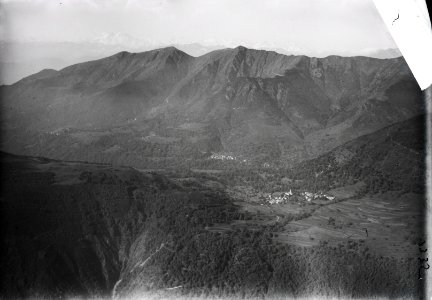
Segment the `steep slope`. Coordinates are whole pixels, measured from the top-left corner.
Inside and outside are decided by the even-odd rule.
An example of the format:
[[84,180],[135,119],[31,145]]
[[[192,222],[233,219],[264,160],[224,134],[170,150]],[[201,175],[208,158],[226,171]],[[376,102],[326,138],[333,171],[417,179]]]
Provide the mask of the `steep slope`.
[[[107,165],[57,161],[41,158],[17,156],[1,152],[2,176],[1,211],[2,255],[0,260],[1,274],[0,296],[8,298],[28,298],[32,297],[51,298],[83,296],[110,297],[115,284],[121,276],[129,275],[130,268],[161,240],[168,244],[173,243],[172,227],[176,227],[179,236],[190,227],[229,219],[236,215],[236,209],[220,191],[197,184],[193,187],[185,187],[161,175],[153,173],[142,173],[134,169],[122,167],[114,168]],[[132,257],[137,250],[141,255]],[[145,240],[145,244],[135,245]]]
[[[24,298],[129,298],[135,296],[141,299],[168,299],[214,297],[241,298],[297,298],[320,294],[345,297],[370,298],[377,294],[392,298],[412,298],[419,295],[420,282],[417,278],[417,258],[406,256],[402,259],[387,252],[385,257],[378,255],[359,242],[353,251],[350,240],[347,248],[341,243],[337,248],[321,243],[307,248],[278,242],[276,238],[285,223],[270,225],[261,214],[242,211],[224,191],[223,180],[212,178],[211,183],[199,173],[193,179],[189,171],[184,178],[179,172],[171,178],[151,172],[140,172],[130,168],[62,161],[31,157],[17,156],[1,153],[2,182],[0,230],[3,238],[0,261],[1,274],[0,297],[9,299]],[[245,219],[254,224],[253,228],[244,225]],[[392,241],[385,246],[391,248]]]
[[126,261],[129,249],[136,236],[140,233],[144,215],[133,195],[136,189],[148,190],[159,189],[168,182],[160,176],[142,175],[135,171],[127,168],[117,169],[102,165],[91,165],[52,161],[47,159],[22,157],[1,153],[2,173],[1,222],[2,231],[1,292],[2,296],[27,298],[31,296],[54,297],[81,295],[108,295]]
[[151,154],[142,153],[141,148],[164,148],[158,156],[167,160],[185,156],[194,159],[212,152],[230,153],[253,162],[279,161],[287,164],[319,155],[349,140],[411,117],[423,112],[421,93],[403,58],[383,60],[361,57],[346,58],[342,57],[311,58],[303,56],[286,56],[273,52],[243,48],[218,50],[196,58],[171,47],[136,54],[124,52],[100,60],[74,65],[58,71],[46,70],[28,77],[13,85],[1,87],[4,137],[2,148],[13,153],[40,155],[64,159],[87,159],[93,161],[119,162],[137,165],[148,165]]
[[89,128],[97,128],[122,124],[152,108],[158,101],[162,101],[163,97],[187,70],[187,62],[192,58],[172,47],[158,51],[153,51],[137,54],[122,52],[108,58],[70,66],[57,72],[53,70],[45,70],[26,78],[4,91],[4,100],[12,99],[6,106],[10,113],[4,121],[8,124],[17,124],[24,129],[30,127],[34,130],[45,131],[68,127]]
[[426,116],[422,115],[405,121],[394,124],[371,134],[365,135],[350,141],[315,159],[303,162],[294,167],[294,173],[296,178],[304,180],[303,185],[317,189],[327,189],[363,181],[366,185],[364,190],[371,194],[389,191],[400,191],[404,193],[424,193],[426,184],[424,175],[426,167],[424,159],[426,154],[426,142],[425,138]]

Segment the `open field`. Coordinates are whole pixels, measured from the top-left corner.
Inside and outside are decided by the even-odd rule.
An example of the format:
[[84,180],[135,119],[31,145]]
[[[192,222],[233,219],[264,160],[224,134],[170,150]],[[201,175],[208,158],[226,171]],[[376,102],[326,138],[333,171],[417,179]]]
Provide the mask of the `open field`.
[[419,194],[409,194],[399,195],[390,192],[385,194],[346,200],[319,208],[310,217],[300,220],[291,222],[285,226],[284,232],[278,235],[277,241],[304,246],[316,245],[321,241],[326,241],[331,245],[345,244],[355,242],[383,256],[406,257],[414,257],[418,250],[415,242],[421,233],[422,217],[420,205],[422,200]]
[[325,193],[336,197],[334,201],[294,201],[281,204],[273,204],[263,203],[251,187],[238,187],[229,192],[234,196],[239,195],[243,190],[243,197],[234,202],[244,212],[253,216],[253,218],[242,220],[236,220],[228,224],[215,224],[207,229],[213,232],[225,232],[234,230],[238,228],[247,228],[252,230],[261,226],[275,226],[274,240],[283,244],[289,244],[304,247],[310,247],[324,243],[332,247],[345,247],[354,251],[370,252],[380,256],[400,258],[415,257],[417,250],[416,242],[421,235],[423,223],[422,216],[423,195],[412,193],[387,192],[370,196],[356,196],[364,185],[361,181],[356,184],[336,188]]

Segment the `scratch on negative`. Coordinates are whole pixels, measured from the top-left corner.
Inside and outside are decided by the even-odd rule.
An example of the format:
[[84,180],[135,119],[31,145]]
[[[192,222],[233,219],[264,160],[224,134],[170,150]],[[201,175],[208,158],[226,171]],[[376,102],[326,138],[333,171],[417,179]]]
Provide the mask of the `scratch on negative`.
[[392,27],[393,25],[393,23],[397,20],[399,19],[399,11],[397,17],[397,18],[394,19],[392,23]]

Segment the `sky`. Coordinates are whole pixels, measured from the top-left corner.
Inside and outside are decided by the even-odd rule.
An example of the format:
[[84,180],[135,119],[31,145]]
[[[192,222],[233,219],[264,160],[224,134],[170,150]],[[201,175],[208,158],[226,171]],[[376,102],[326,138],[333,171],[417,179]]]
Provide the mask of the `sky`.
[[287,50],[319,55],[325,53],[347,55],[378,49],[396,48],[394,43],[375,7],[372,0],[111,0],[1,0],[1,40],[51,42],[81,42],[96,41],[106,43],[122,43],[127,47],[133,45],[154,45],[199,43],[205,45],[219,45],[229,47],[240,45],[253,48],[279,48]]
[[351,56],[360,55],[379,57],[394,57],[401,54],[397,51],[380,53],[382,49],[397,48],[371,0],[0,0],[0,84],[10,84],[43,69],[60,69],[73,64],[109,56],[121,51],[140,52],[172,45],[193,56],[198,56],[219,48],[233,48],[241,45],[249,48],[271,50],[284,54],[305,55],[319,57],[331,55]]

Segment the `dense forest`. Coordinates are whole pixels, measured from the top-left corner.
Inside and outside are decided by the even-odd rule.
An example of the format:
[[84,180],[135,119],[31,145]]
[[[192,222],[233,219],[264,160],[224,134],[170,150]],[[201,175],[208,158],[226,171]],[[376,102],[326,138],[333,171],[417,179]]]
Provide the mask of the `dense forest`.
[[407,121],[396,124],[372,134],[363,136],[345,144],[315,159],[303,162],[294,167],[292,177],[302,180],[312,189],[328,189],[361,181],[365,182],[364,193],[374,194],[389,191],[399,191],[403,193],[412,192],[422,194],[425,190],[425,165],[424,158],[426,154],[425,131],[425,115]]
[[3,165],[2,232],[5,242],[2,246],[1,270],[1,295],[8,297],[51,296],[55,297],[77,295],[121,296],[162,290],[169,295],[229,296],[242,297],[298,296],[316,294],[333,296],[368,297],[380,294],[392,297],[419,296],[419,282],[416,277],[417,263],[415,258],[400,259],[375,255],[362,242],[349,241],[332,247],[324,241],[317,246],[302,247],[280,243],[275,239],[283,227],[260,225],[251,228],[235,226],[228,230],[212,230],[213,226],[219,224],[230,224],[236,220],[259,218],[253,214],[241,211],[223,191],[203,186],[204,179],[198,179],[191,185],[184,185],[169,177],[150,172],[139,172],[130,168],[53,161],[44,159],[18,157],[2,154]]

